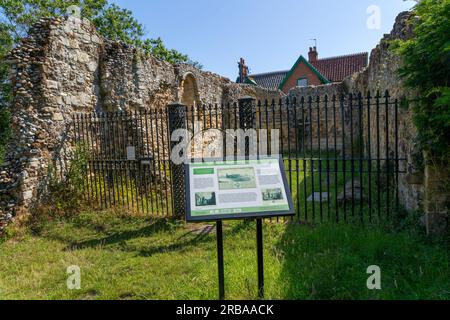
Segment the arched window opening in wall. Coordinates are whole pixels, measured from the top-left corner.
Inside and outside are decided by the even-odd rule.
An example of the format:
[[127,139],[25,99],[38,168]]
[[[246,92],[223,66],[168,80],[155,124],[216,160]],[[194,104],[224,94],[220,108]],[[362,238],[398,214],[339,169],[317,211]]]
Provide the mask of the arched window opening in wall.
[[194,75],[189,73],[184,78],[181,85],[181,103],[187,105],[187,106],[200,105],[200,101],[197,84]]

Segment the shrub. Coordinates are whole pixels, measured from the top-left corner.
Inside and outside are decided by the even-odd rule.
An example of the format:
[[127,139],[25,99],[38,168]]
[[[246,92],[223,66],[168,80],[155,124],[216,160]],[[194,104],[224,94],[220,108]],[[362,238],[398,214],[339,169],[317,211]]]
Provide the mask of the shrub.
[[88,154],[86,146],[82,145],[77,145],[75,148],[73,158],[66,173],[63,175],[63,179],[60,178],[60,174],[58,175],[57,171],[53,166],[49,170],[50,181],[49,186],[49,196],[45,204],[45,209],[50,211],[51,214],[61,216],[66,216],[77,212],[86,205],[85,196],[85,191],[88,163]]
[[394,43],[396,50],[403,58],[404,64],[400,71],[400,76],[404,79],[406,86],[416,89],[420,92],[420,101],[414,105],[413,111],[415,124],[419,131],[419,138],[423,150],[428,151],[432,158],[437,159],[444,163],[448,163],[450,158],[450,85],[450,0],[422,0],[415,6],[411,21],[414,25],[415,38]]

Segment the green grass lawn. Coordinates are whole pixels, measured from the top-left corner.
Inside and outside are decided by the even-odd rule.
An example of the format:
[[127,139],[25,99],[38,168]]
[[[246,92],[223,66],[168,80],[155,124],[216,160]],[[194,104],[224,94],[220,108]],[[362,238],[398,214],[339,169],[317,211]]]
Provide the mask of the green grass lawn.
[[[200,232],[205,225],[186,225],[178,222],[97,212],[83,214],[71,219],[57,219],[40,223],[20,238],[13,238],[0,244],[0,299],[217,299],[217,277],[215,232]],[[450,299],[450,253],[447,246],[426,241],[418,234],[404,231],[393,233],[380,226],[340,225],[324,224],[315,227],[279,223],[264,225],[266,298],[271,299]],[[232,222],[224,224],[226,293],[228,299],[257,299],[255,222]],[[370,292],[365,285],[369,275],[365,272],[370,265],[379,265],[382,273],[382,290]],[[81,290],[68,290],[66,284],[66,268],[72,265],[80,266],[82,274]]]

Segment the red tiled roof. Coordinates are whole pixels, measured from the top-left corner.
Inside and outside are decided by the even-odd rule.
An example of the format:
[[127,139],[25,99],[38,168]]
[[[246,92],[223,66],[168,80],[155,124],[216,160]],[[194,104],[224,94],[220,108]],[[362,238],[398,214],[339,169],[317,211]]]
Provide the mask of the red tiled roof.
[[[358,53],[354,54],[320,59],[313,63],[311,63],[318,72],[331,82],[340,82],[354,73],[360,71],[368,65],[368,53]],[[289,70],[285,71],[281,71],[249,75],[248,77],[261,87],[272,90],[277,90],[284,79],[289,72]]]
[[338,82],[342,81],[347,77],[351,75],[356,72],[360,71],[367,66],[368,62],[368,53],[360,53],[356,54],[335,57],[320,59],[315,62],[311,63],[323,76],[332,82]]

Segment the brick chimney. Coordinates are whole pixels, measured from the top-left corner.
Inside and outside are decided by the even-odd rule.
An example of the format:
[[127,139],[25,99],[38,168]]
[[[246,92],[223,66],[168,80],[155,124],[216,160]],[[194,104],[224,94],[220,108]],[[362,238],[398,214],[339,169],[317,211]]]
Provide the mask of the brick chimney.
[[316,47],[310,47],[309,50],[309,61],[310,63],[314,63],[317,62],[318,58],[318,54],[317,49]]
[[244,83],[249,74],[249,69],[247,65],[246,67],[245,60],[242,58],[241,57],[239,64],[238,62],[239,68],[239,74],[238,83]]

